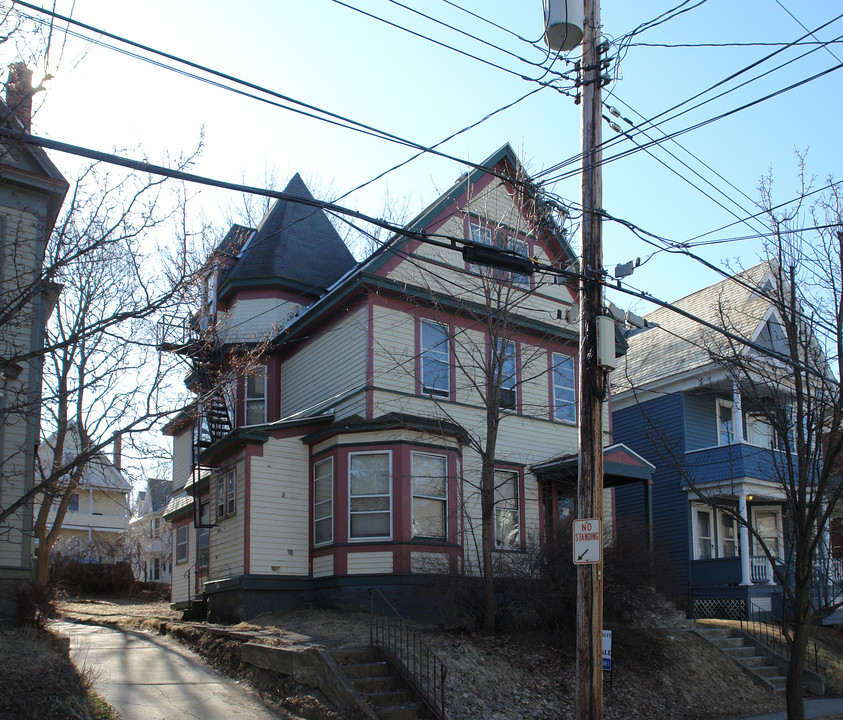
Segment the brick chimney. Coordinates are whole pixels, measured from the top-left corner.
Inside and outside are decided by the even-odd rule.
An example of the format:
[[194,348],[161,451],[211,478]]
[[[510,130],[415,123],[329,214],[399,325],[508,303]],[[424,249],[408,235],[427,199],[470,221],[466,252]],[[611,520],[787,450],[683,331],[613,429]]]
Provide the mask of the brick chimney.
[[32,71],[28,69],[24,63],[14,63],[9,66],[9,73],[6,88],[6,104],[9,110],[23,125],[26,132],[30,132],[31,124],[32,98]]

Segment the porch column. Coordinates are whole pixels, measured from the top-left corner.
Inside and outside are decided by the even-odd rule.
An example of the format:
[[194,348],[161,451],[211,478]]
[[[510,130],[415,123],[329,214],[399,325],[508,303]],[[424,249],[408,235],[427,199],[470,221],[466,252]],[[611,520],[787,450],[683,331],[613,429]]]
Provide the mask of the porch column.
[[733,396],[733,411],[732,416],[734,441],[737,443],[743,442],[744,440],[742,405],[740,388],[737,382],[733,380],[733,386],[732,390]]
[[652,492],[653,480],[643,481],[645,520],[645,528],[648,553],[652,565],[654,543],[653,528],[653,501]]
[[738,493],[739,509],[739,513],[742,521],[739,525],[740,557],[741,561],[741,585],[752,585],[751,567],[750,544],[748,525],[749,520],[746,493],[742,490]]

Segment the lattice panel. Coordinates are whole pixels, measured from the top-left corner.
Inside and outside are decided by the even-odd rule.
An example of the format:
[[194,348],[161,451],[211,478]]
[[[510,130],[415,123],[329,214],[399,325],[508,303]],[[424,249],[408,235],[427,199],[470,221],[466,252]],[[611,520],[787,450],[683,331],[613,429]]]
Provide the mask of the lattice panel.
[[717,598],[715,599],[696,599],[694,602],[694,619],[710,618],[715,619],[738,620],[746,619],[747,615],[746,606],[746,601],[743,599],[731,599]]

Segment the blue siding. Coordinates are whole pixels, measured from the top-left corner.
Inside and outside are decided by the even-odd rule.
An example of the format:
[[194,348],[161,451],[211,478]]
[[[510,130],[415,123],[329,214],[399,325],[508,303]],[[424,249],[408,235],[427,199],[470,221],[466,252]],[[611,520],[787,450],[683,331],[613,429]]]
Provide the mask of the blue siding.
[[[653,484],[653,518],[654,550],[664,578],[676,577],[676,592],[687,591],[689,567],[689,512],[687,499],[676,466],[676,460],[684,455],[685,439],[683,429],[683,397],[678,394],[670,394],[613,413],[614,440],[626,444],[656,466]],[[643,529],[645,520],[644,491],[639,485],[616,488],[615,494],[619,537],[624,541],[624,533],[635,533],[639,528]]]
[[720,482],[748,477],[757,479],[777,481],[784,469],[784,457],[782,453],[765,448],[744,444],[733,444],[731,445],[711,448],[686,455],[684,468],[687,474],[687,479],[696,484],[712,482]]
[[685,418],[686,450],[690,451],[717,445],[716,398],[712,395],[703,395],[686,393],[684,397],[685,411]]

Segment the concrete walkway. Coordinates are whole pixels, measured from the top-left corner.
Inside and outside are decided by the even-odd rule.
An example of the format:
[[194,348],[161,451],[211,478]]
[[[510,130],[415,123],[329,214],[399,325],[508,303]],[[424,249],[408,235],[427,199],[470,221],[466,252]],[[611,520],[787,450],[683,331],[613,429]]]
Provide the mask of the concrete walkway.
[[295,716],[273,713],[239,684],[209,669],[199,656],[167,638],[145,632],[120,630],[112,627],[92,626],[61,621],[54,624],[54,630],[70,638],[72,659],[80,671],[89,668],[94,672],[94,689],[119,712],[122,720],[182,720],[186,718],[226,720],[276,720]]
[[[828,699],[810,699],[805,701],[805,718],[810,719],[843,720],[843,699],[834,698]],[[735,719],[736,720],[786,720],[787,716],[785,711],[775,713],[747,718]]]

